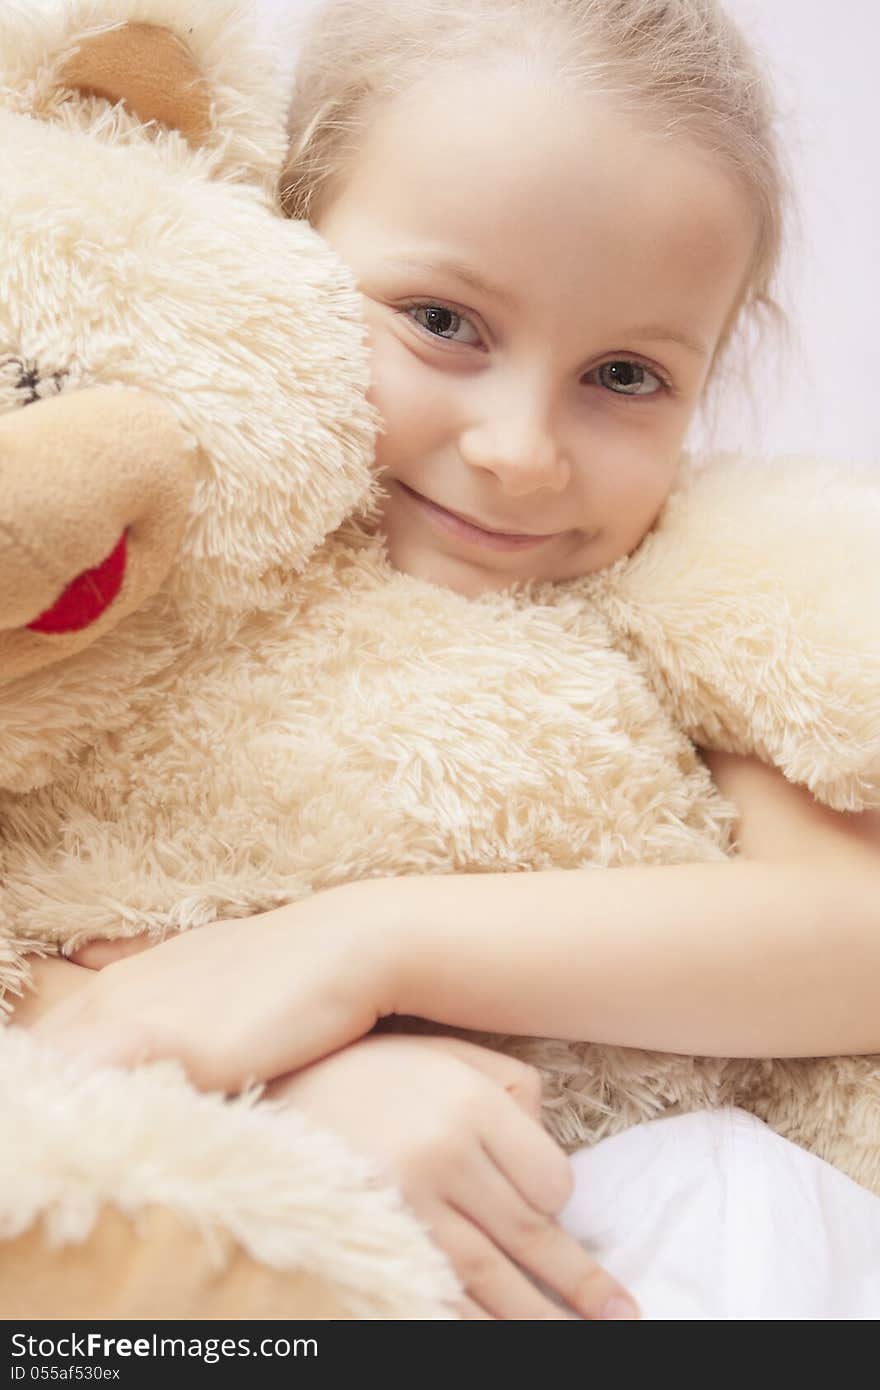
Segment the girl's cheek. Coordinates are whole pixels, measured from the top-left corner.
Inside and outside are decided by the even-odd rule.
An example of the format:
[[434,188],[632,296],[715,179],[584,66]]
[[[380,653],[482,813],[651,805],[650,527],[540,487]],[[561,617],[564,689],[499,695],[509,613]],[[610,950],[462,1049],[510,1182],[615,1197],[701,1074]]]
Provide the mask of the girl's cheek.
[[436,375],[429,372],[397,343],[376,344],[373,353],[369,398],[381,417],[384,427],[377,446],[377,457],[389,465],[396,458],[410,453],[421,444],[437,443],[438,434],[448,430],[453,411],[448,389],[442,389]]
[[606,466],[593,475],[593,498],[607,525],[617,529],[621,537],[627,544],[637,544],[651,526],[674,486],[678,472],[677,449],[619,449],[615,456],[603,455]]

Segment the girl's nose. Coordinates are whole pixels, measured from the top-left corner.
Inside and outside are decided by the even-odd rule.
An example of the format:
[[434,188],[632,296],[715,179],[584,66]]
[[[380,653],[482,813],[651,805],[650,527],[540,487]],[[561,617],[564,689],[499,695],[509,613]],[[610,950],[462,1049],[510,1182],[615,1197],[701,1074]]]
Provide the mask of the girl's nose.
[[461,433],[459,444],[461,457],[467,466],[493,473],[505,492],[512,496],[526,495],[541,490],[562,492],[568,487],[571,475],[570,463],[546,417],[536,410],[526,411],[521,404],[512,411],[500,405],[477,424],[472,424]]

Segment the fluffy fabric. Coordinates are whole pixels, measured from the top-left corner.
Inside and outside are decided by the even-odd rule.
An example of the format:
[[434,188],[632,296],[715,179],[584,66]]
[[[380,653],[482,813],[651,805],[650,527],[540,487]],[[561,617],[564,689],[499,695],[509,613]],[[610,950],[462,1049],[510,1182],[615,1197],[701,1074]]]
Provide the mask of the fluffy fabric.
[[594,582],[617,641],[639,661],[676,723],[700,745],[759,756],[838,811],[860,811],[880,806],[880,615],[876,555],[880,532],[880,481],[876,468],[801,457],[751,461],[724,456],[694,474],[694,490],[682,489],[668,501],[661,522],[634,557]]
[[[732,808],[719,797],[693,742],[759,754],[834,807],[880,805],[880,646],[877,633],[880,494],[876,481],[804,460],[758,465],[727,459],[682,468],[681,486],[637,554],[586,580],[469,600],[391,571],[370,520],[373,418],[364,398],[368,367],[356,296],[344,270],[310,229],[276,220],[260,190],[265,163],[254,155],[251,185],[244,181],[242,153],[258,134],[199,150],[88,98],[53,95],[52,73],[76,36],[41,13],[40,45],[26,37],[22,5],[0,16],[0,52],[18,50],[0,117],[4,275],[0,280],[1,410],[47,410],[40,388],[61,398],[99,383],[148,392],[196,442],[198,465],[190,511],[166,579],[136,610],[114,620],[114,607],[71,649],[42,635],[0,630],[0,654],[27,639],[33,668],[0,686],[0,804],[3,892],[0,902],[0,990],[20,989],[28,949],[68,950],[86,938],[169,932],[269,908],[334,884],[374,876],[716,861],[731,853]],[[652,1115],[734,1101],[880,1191],[880,1094],[876,1059],[742,1063],[543,1040],[496,1040],[540,1065],[547,1079],[547,1120],[566,1144],[590,1141]],[[240,9],[191,3],[195,52],[208,76],[220,47],[249,75],[260,66],[223,36],[223,15],[243,41]],[[344,1264],[358,1257],[358,1226],[327,1271],[347,1291]],[[115,2],[114,15],[154,19],[171,6]],[[247,1216],[235,1237],[267,1257]],[[118,1166],[103,1199],[123,1202]],[[66,504],[62,486],[44,500],[47,513]],[[180,1115],[204,1103],[187,1090]],[[384,1266],[377,1252],[372,1276],[384,1288]],[[440,1308],[446,1287],[424,1286]],[[93,7],[70,6],[81,25]],[[224,1212],[223,1183],[210,1199]]]
[[[18,931],[68,947],[91,937],[185,928],[221,917],[245,916],[335,884],[379,875],[528,870],[718,860],[730,852],[731,807],[721,799],[676,714],[672,681],[678,662],[690,677],[683,693],[709,742],[767,753],[759,724],[722,728],[713,711],[726,709],[731,723],[742,701],[775,716],[776,745],[796,761],[796,730],[786,718],[794,697],[782,684],[791,652],[804,649],[798,691],[810,766],[830,765],[844,731],[852,741],[836,787],[873,805],[878,796],[871,660],[859,665],[854,636],[849,666],[861,674],[840,716],[835,708],[845,635],[825,642],[806,602],[799,617],[780,588],[780,555],[742,567],[713,523],[719,479],[744,498],[755,471],[726,459],[690,474],[659,527],[634,559],[585,581],[469,600],[389,570],[381,542],[361,525],[345,526],[292,582],[282,609],[245,619],[228,641],[196,643],[152,683],[137,725],[96,742],[71,771],[41,792],[0,802],[11,830],[7,901]],[[873,1060],[753,1063],[536,1040],[490,1039],[541,1066],[547,1080],[547,1114],[556,1135],[569,1145],[593,1141],[641,1119],[710,1104],[741,1104],[869,1185],[880,1186],[880,1089]],[[702,642],[661,622],[667,577],[674,611],[686,583]],[[772,644],[744,641],[741,601],[749,612],[772,607]],[[866,486],[861,517],[874,508],[865,543],[880,529],[880,492]],[[845,543],[850,561],[868,573],[853,527],[828,552]],[[786,471],[791,508],[796,508],[806,462]],[[738,579],[724,593],[702,579],[725,568]],[[634,633],[642,625],[650,634],[621,651],[616,632]],[[818,599],[825,567],[811,581]]]
[[[441,1299],[454,1297],[457,1284],[398,1199],[365,1160],[347,1152],[332,1136],[316,1130],[290,1107],[257,1101],[257,1093],[234,1100],[194,1094],[177,1064],[156,1065],[128,1075],[110,1070],[81,1075],[54,1052],[38,1048],[24,1031],[10,1027],[0,1039],[0,1092],[4,1107],[4,1142],[0,1151],[0,1241],[13,1242],[24,1232],[41,1223],[50,1251],[85,1242],[108,1206],[128,1217],[163,1209],[197,1233],[209,1252],[217,1281],[242,1251],[254,1269],[308,1272],[336,1291],[339,1309],[356,1318],[436,1318],[445,1315]],[[290,1299],[288,1316],[297,1317],[296,1301]],[[170,1266],[163,1277],[173,1282],[176,1270]]]

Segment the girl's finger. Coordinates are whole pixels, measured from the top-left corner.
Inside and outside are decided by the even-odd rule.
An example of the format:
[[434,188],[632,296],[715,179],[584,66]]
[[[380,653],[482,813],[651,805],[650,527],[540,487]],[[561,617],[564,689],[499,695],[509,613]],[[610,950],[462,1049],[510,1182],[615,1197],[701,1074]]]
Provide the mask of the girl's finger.
[[441,1220],[434,1229],[434,1236],[450,1260],[465,1290],[466,1297],[491,1318],[506,1320],[570,1320],[573,1316],[542,1294],[474,1222],[470,1216],[447,1203]]
[[153,1060],[155,1049],[149,1033],[137,1026],[92,1023],[82,1017],[78,999],[57,1006],[34,1024],[31,1030],[33,1036],[48,1045],[60,1049],[66,1063],[85,1073],[105,1067],[131,1068]]
[[32,1034],[49,1040],[63,1035],[65,1031],[75,1030],[81,1019],[81,1008],[79,995],[75,994],[67,998],[63,998],[48,1009],[31,1027]]
[[473,1300],[466,1295],[460,1306],[462,1311],[462,1320],[495,1320],[492,1316],[483,1309]]
[[541,1111],[542,1084],[539,1072],[533,1067],[494,1049],[452,1036],[423,1036],[413,1035],[410,1041],[420,1043],[434,1051],[444,1050],[496,1082],[527,1113],[539,1119]]
[[490,1161],[476,1179],[468,1172],[454,1173],[443,1193],[454,1206],[479,1224],[489,1239],[529,1275],[560,1295],[577,1315],[592,1320],[638,1318],[637,1308],[625,1289],[570,1235],[550,1216],[529,1207],[504,1173]]
[[501,1090],[491,1090],[486,1096],[480,1115],[480,1130],[482,1142],[492,1161],[519,1193],[526,1206],[541,1214],[554,1215],[561,1211],[571,1197],[574,1182],[571,1164],[563,1151],[537,1121]]

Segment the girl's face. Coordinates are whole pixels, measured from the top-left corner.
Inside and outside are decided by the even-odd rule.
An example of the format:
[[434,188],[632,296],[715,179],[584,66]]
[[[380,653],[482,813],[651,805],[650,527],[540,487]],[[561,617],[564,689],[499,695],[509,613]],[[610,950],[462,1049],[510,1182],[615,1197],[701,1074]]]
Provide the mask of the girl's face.
[[654,139],[602,104],[509,70],[466,75],[458,70],[400,97],[381,111],[341,188],[314,224],[352,268],[365,299],[373,363],[371,397],[384,422],[376,459],[387,492],[382,519],[393,566],[471,597],[529,579],[559,581],[597,570],[634,549],[652,525],[674,481],[681,447],[720,336],[739,296],[757,231],[748,202],[729,176],[689,143]]

